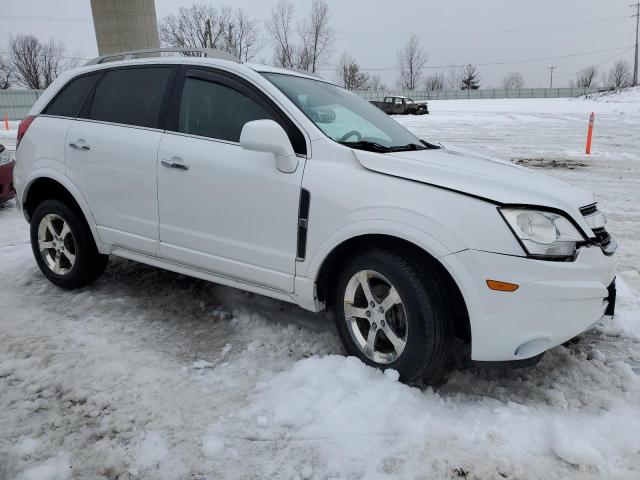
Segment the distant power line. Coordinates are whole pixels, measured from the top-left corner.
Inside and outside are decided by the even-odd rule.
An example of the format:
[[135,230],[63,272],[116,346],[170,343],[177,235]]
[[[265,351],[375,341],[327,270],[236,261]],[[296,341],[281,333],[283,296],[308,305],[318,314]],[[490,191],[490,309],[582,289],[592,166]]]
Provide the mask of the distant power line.
[[335,29],[339,33],[365,35],[398,35],[403,36],[415,33],[419,36],[468,36],[515,33],[520,33],[526,31],[534,31],[554,29],[596,24],[610,22],[624,19],[628,19],[628,15],[612,17],[587,21],[571,23],[539,26],[522,27],[504,30],[490,31],[475,31],[469,32],[459,31],[441,32],[435,31],[410,29],[400,30],[373,30]]
[[[90,60],[95,57],[84,57],[78,56],[62,55],[59,57],[64,59],[79,60]],[[7,51],[0,51],[0,54],[10,54],[13,52]],[[46,56],[43,54],[36,54],[36,56]]]
[[[574,57],[607,52],[619,51],[625,49],[633,48],[633,46],[623,46],[625,47],[620,47],[576,53],[554,56],[514,60],[489,62],[482,63],[470,62],[460,64],[450,65],[425,66],[426,69],[441,69],[455,67],[462,67],[470,63],[477,66],[490,66],[510,64],[527,63],[550,60]],[[369,68],[361,67],[360,70],[374,71],[397,70],[397,67],[371,67]],[[330,68],[323,68],[322,70],[334,70]]]
[[37,20],[54,21],[62,21],[60,22],[69,21],[92,21],[92,17],[65,17],[43,16],[34,16],[12,15],[0,15],[0,19],[4,18],[11,19]]
[[[613,61],[627,54],[635,48],[631,47],[614,56],[593,65],[595,67],[599,67],[605,64]],[[568,73],[554,76],[557,78],[565,78],[570,77],[582,71],[584,69],[581,69]]]

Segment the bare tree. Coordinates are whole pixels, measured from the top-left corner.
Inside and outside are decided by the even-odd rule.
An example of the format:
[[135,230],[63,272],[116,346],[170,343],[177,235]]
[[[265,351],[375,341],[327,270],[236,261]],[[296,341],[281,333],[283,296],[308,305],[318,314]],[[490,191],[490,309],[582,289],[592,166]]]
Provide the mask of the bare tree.
[[414,34],[412,34],[403,48],[397,53],[397,62],[398,76],[397,83],[400,88],[406,90],[414,90],[417,86],[422,76],[423,70],[428,58],[428,54],[420,44],[419,38]]
[[463,67],[461,83],[462,83],[461,90],[475,90],[479,88],[480,78],[479,73],[476,66],[469,64]]
[[294,14],[294,5],[288,0],[281,0],[271,12],[271,16],[266,22],[266,27],[273,49],[273,61],[276,66],[301,69],[316,73],[321,65],[325,62],[331,51],[335,37],[333,30],[329,25],[330,17],[329,7],[324,0],[313,0],[309,14],[297,27],[297,38],[294,38],[292,23]]
[[161,41],[165,45],[177,47],[204,48],[216,48],[232,54],[244,61],[250,61],[257,55],[261,48],[259,40],[260,34],[258,22],[250,17],[241,7],[235,10],[231,7],[224,7],[219,11],[212,5],[194,4],[190,7],[181,7],[176,14],[167,15],[161,21],[159,27],[159,33]]
[[7,89],[10,87],[13,79],[13,71],[10,63],[8,59],[3,56],[0,56],[0,90]]
[[608,79],[608,83],[609,87],[614,88],[622,88],[627,87],[631,85],[631,70],[629,64],[623,60],[619,60],[614,64],[609,73]]
[[242,61],[250,61],[257,55],[261,47],[259,43],[260,35],[259,29],[257,21],[253,19],[240,8],[234,11],[231,7],[223,7],[220,13],[218,27],[219,37],[221,40],[221,49],[234,55]]
[[217,9],[210,5],[198,4],[194,4],[190,7],[180,7],[177,14],[169,14],[162,19],[159,25],[159,34],[161,42],[165,45],[175,47],[204,48],[220,48],[222,32],[217,28],[220,24],[220,19]]
[[299,26],[299,33],[301,40],[301,46],[299,50],[299,54],[298,67],[311,72],[315,73],[321,65],[326,59],[332,48],[335,37],[333,30],[329,25],[330,17],[330,12],[327,3],[323,0],[314,0],[311,6],[311,10],[307,18]]
[[587,67],[576,74],[575,85],[581,88],[591,87],[595,83],[598,72],[598,67],[593,65],[588,67]]
[[430,91],[440,91],[444,90],[445,80],[443,74],[437,72],[432,75],[430,75],[425,78],[424,85],[425,90]]
[[460,90],[462,87],[462,71],[460,67],[453,65],[448,68],[445,77],[445,85],[448,90]]
[[341,86],[349,90],[364,90],[368,88],[369,82],[369,77],[366,73],[361,71],[359,66],[355,59],[353,58],[345,52],[343,52],[339,59],[336,69],[336,82]]
[[286,0],[281,0],[271,12],[270,18],[266,21],[265,25],[273,47],[273,61],[276,66],[293,68],[296,65],[297,49],[292,37],[292,22],[294,11],[293,4]]
[[35,89],[43,89],[49,86],[63,70],[72,66],[63,62],[64,47],[62,43],[51,40],[45,44],[32,35],[19,34],[15,37],[10,37],[9,44],[9,55],[8,59],[9,67],[18,83],[28,88]]
[[380,76],[376,74],[374,74],[369,76],[369,80],[367,88],[372,91],[384,91],[388,89],[386,85],[383,82]]
[[524,84],[524,80],[522,74],[518,72],[512,72],[507,74],[503,77],[502,84],[502,88],[507,89],[519,89],[523,88]]

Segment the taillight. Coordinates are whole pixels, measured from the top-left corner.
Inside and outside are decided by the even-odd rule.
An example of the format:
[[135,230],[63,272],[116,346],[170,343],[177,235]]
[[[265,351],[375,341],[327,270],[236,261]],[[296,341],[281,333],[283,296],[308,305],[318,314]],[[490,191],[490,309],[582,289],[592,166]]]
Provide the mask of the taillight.
[[21,140],[26,132],[28,128],[36,117],[29,115],[31,116],[26,116],[20,123],[18,127],[16,149],[19,144]]

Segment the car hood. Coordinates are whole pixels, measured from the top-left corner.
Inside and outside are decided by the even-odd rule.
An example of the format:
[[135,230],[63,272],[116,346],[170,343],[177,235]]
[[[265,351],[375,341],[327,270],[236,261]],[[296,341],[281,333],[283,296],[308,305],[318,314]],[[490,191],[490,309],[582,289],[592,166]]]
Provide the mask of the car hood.
[[486,157],[458,150],[441,148],[435,149],[388,153],[384,154],[359,150],[352,150],[362,166],[373,171],[420,182],[456,191],[485,199],[501,204],[522,204],[549,207],[560,209],[570,214],[582,225],[583,219],[578,210],[580,207],[594,203],[595,199],[591,193],[562,181],[505,161]]

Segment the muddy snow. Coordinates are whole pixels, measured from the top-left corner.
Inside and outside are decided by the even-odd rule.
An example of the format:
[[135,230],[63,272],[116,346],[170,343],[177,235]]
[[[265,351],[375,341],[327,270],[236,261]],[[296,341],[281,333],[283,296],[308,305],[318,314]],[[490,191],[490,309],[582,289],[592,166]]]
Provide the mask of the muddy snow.
[[[92,286],[75,292],[58,291],[41,276],[32,257],[26,223],[11,203],[0,208],[0,479],[60,480],[69,478],[152,479],[258,478],[309,479],[437,478],[496,479],[639,478],[640,474],[640,186],[640,91],[588,99],[431,101],[431,116],[396,118],[425,139],[515,161],[592,190],[608,215],[609,229],[619,242],[619,296],[617,315],[575,341],[549,351],[538,366],[526,370],[500,371],[471,368],[454,373],[443,387],[419,389],[399,383],[395,371],[379,372],[343,355],[332,321],[327,315],[313,315],[291,305],[120,259],[112,259],[104,276]],[[589,112],[597,112],[592,156],[582,154]]]

